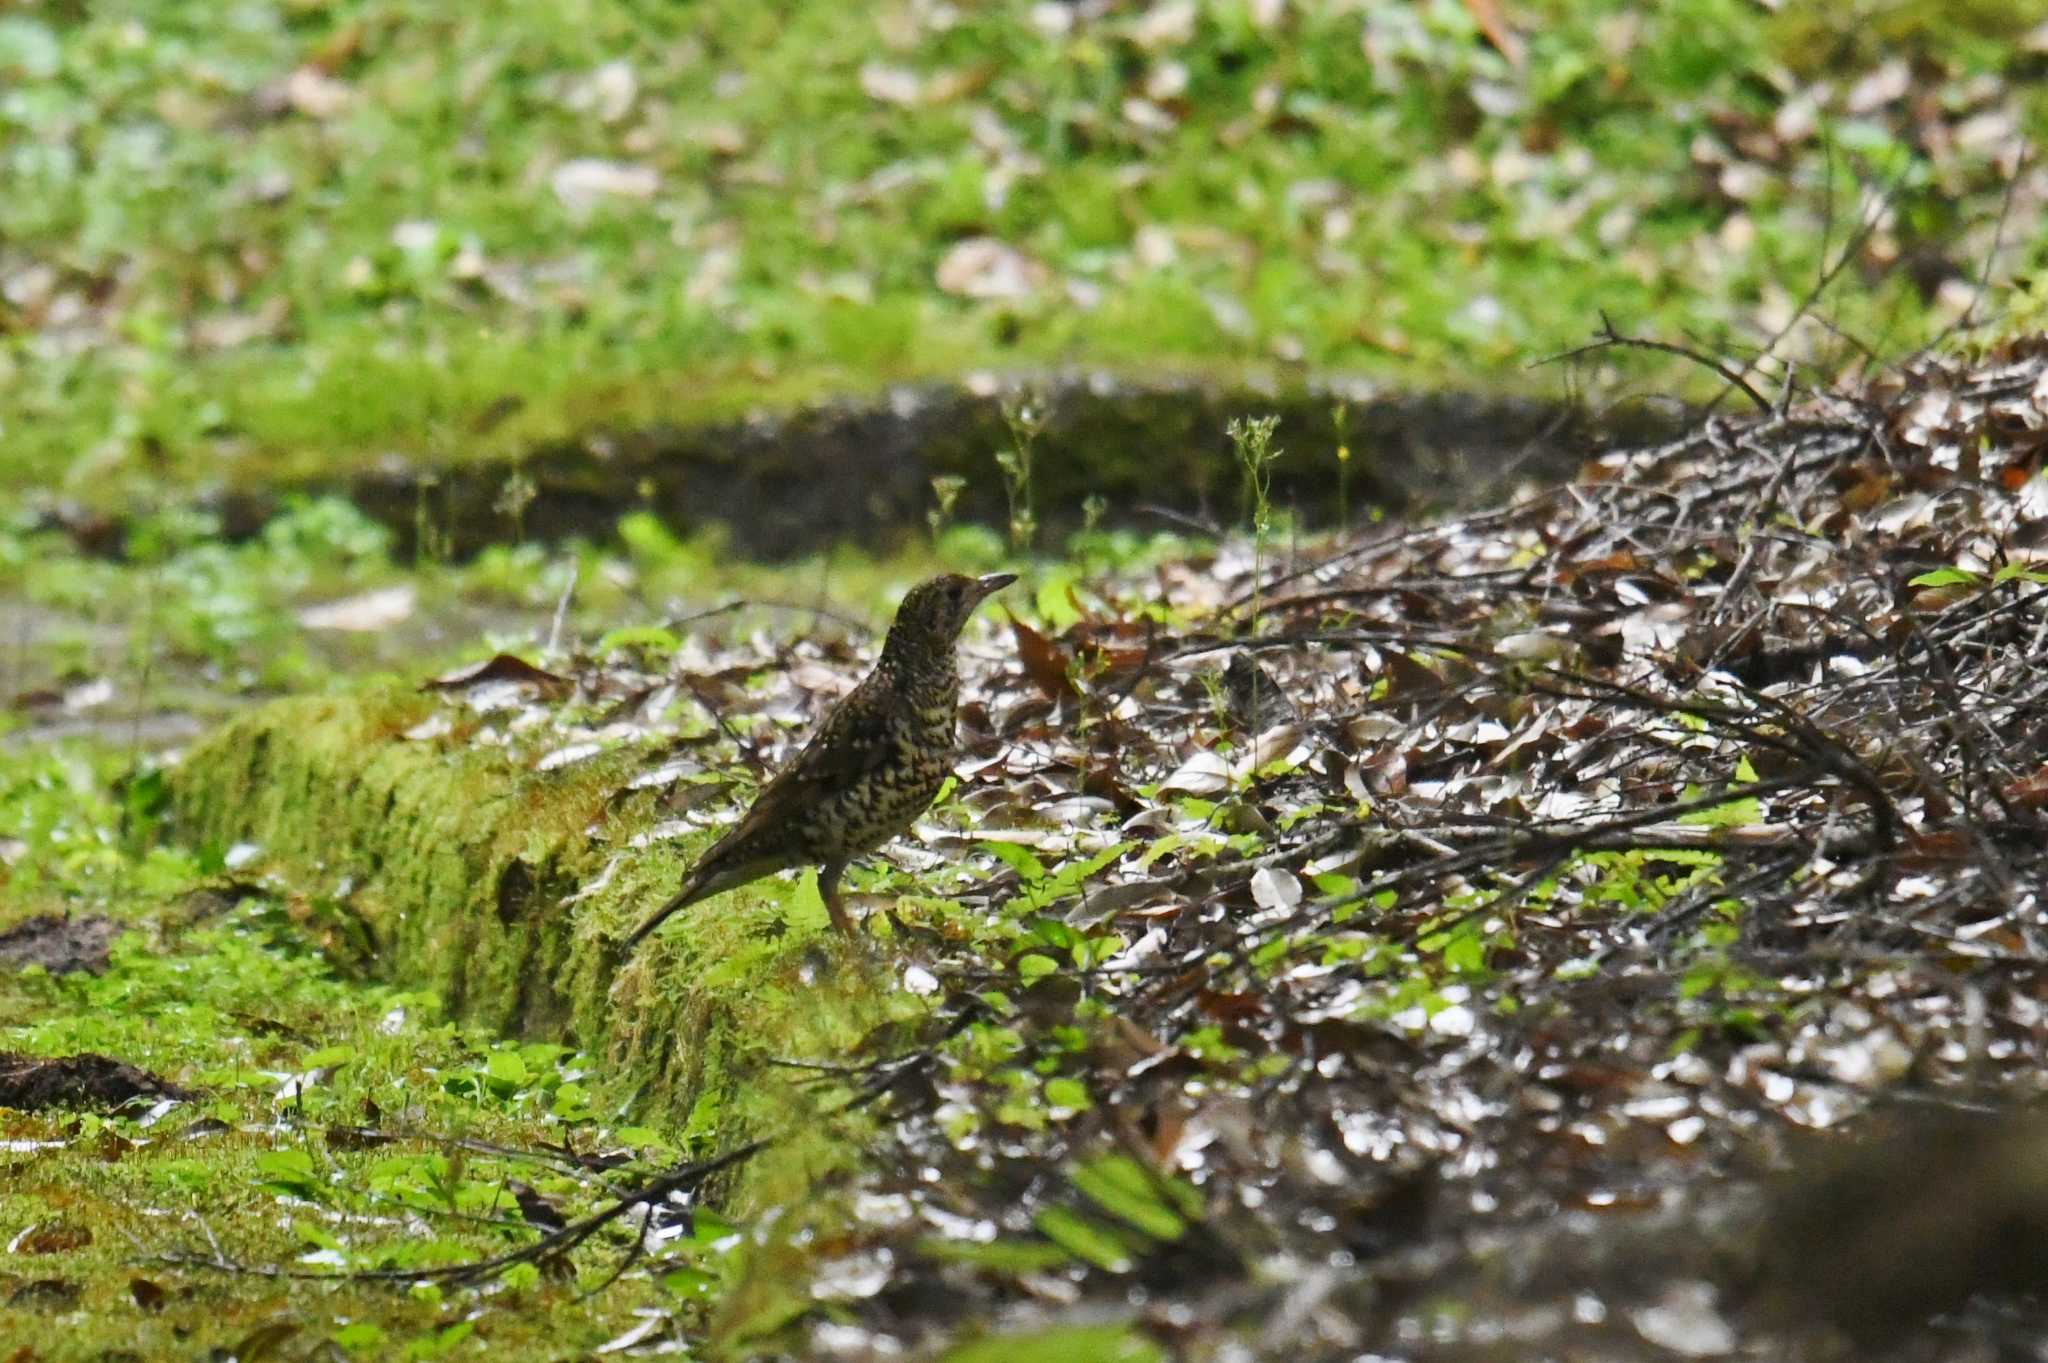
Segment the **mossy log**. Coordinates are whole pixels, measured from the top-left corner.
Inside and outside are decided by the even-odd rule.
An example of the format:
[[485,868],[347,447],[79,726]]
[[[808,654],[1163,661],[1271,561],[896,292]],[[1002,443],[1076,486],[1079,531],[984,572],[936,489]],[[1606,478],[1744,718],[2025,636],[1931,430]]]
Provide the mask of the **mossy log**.
[[663,900],[702,838],[632,844],[660,820],[653,792],[626,792],[632,756],[612,754],[543,771],[535,752],[510,743],[475,742],[474,723],[419,725],[454,712],[450,702],[387,685],[350,695],[282,700],[244,713],[189,750],[170,781],[177,836],[199,845],[251,843],[291,892],[295,913],[341,962],[392,983],[435,991],[453,1015],[518,1038],[564,1041],[602,1058],[613,1090],[703,1154],[767,1133],[778,1136],[772,1155],[751,1164],[735,1190],[749,1199],[789,1197],[844,1157],[847,1124],[805,1123],[817,1100],[776,1057],[839,1057],[916,1006],[910,996],[885,988],[871,967],[830,933],[813,885],[768,880],[680,915],[624,963],[613,946],[648,907]]

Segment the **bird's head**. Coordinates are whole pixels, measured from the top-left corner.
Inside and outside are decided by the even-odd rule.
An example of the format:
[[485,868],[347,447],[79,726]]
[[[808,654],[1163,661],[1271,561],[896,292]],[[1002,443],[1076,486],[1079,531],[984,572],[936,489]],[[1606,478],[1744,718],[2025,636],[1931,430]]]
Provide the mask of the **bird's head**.
[[885,646],[885,654],[910,650],[921,654],[942,653],[947,657],[965,624],[982,600],[1016,580],[1014,574],[995,574],[976,578],[948,573],[928,580],[911,589],[899,606]]

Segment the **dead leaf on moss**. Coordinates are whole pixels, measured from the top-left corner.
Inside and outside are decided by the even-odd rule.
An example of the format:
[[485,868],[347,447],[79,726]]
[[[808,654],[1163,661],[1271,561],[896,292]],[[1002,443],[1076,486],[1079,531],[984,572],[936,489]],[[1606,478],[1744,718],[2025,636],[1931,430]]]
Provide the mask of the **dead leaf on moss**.
[[574,685],[571,679],[538,667],[512,654],[500,653],[483,662],[438,676],[422,684],[424,690],[460,690],[492,683],[504,683],[533,688],[546,699],[559,699],[570,693]]

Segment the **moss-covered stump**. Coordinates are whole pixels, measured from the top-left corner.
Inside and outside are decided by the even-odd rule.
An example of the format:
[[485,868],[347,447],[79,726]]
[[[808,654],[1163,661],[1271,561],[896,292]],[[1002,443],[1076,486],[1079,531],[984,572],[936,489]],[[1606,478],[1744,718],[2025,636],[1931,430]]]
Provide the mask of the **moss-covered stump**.
[[[644,838],[660,820],[656,790],[627,790],[639,748],[555,763],[451,702],[389,686],[347,696],[285,700],[245,713],[191,748],[170,782],[178,836],[203,845],[251,843],[291,890],[303,920],[337,958],[389,982],[436,991],[455,1015],[522,1038],[565,1041],[605,1058],[623,1093],[631,1084],[640,1108],[707,1153],[753,1136],[799,1128],[810,1098],[771,1057],[841,1055],[890,1017],[890,992],[830,934],[814,889],[768,881],[676,918],[629,961],[618,961],[614,944],[648,907],[664,898],[701,837]],[[757,1163],[743,1185],[785,1194],[830,1156],[824,1142],[780,1140],[775,1158]]]

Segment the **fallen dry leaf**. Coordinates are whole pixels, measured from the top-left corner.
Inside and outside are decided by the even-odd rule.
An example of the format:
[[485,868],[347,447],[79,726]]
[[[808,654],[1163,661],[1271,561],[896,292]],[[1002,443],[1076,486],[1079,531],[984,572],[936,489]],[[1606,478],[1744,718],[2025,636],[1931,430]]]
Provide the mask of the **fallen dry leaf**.
[[300,609],[297,613],[299,624],[309,629],[349,632],[377,632],[403,621],[413,613],[417,599],[417,589],[409,583]]
[[514,655],[500,653],[485,661],[435,677],[422,684],[422,690],[456,690],[491,683],[506,683],[534,686],[542,695],[557,698],[568,694],[574,688],[571,679],[540,668]]
[[956,296],[981,300],[1015,300],[1029,297],[1044,289],[1051,282],[1052,274],[1041,262],[992,237],[973,237],[955,244],[941,259],[934,276],[938,288]]

